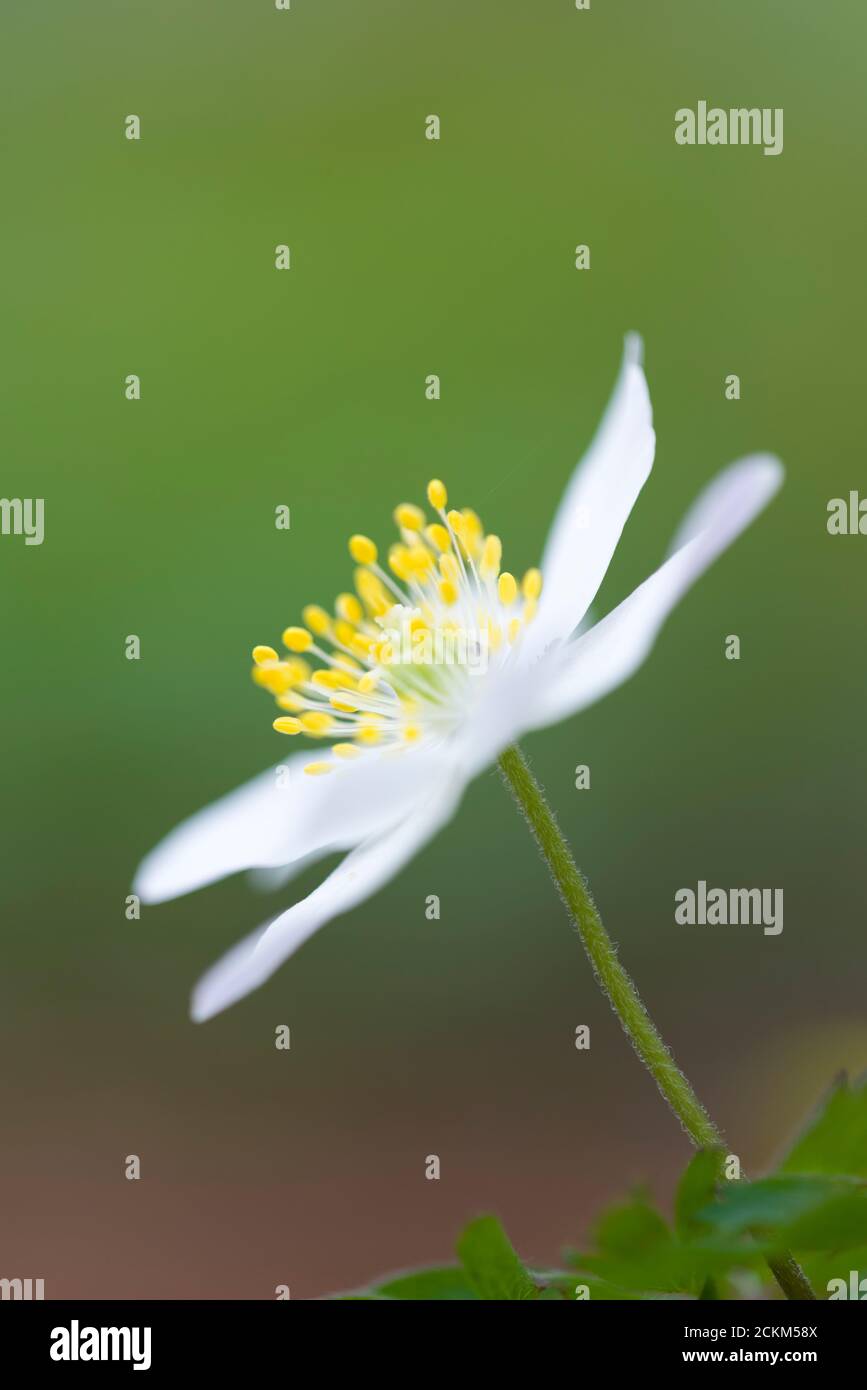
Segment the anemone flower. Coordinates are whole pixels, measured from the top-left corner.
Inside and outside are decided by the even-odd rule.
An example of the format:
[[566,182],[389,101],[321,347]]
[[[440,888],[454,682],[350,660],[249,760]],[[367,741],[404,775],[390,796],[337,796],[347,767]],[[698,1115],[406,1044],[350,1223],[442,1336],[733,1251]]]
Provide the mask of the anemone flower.
[[[585,708],[626,680],[644,662],[668,614],[694,582],[762,510],[780,487],[784,470],[774,457],[756,453],[729,466],[700,494],[677,531],[664,563],[599,623],[587,617],[630,512],[653,464],[655,439],[639,338],[630,336],[612,397],[590,448],[567,486],[540,563],[518,579],[502,566],[502,544],[470,509],[449,509],[446,487],[436,478],[426,488],[433,519],[411,501],[394,511],[399,537],[381,566],[377,544],[364,534],[350,537],[355,592],[339,594],[332,614],[313,604],[282,635],[285,656],[266,644],[253,649],[253,677],[277,702],[276,732],[318,742],[319,756],[296,755],[184,822],[143,860],[134,889],[146,903],[170,899],[245,868],[277,887],[303,866],[335,850],[348,853],[316,889],[230,950],[195,986],[191,1013],[196,1021],[206,1020],[257,988],[319,927],[362,902],[387,883],[454,814],[466,784],[494,761],[526,819],[600,983],[638,1055],[695,1147],[720,1149],[725,1142],[660,1035],[618,955],[543,793],[516,742],[522,733],[552,724]],[[804,1300],[816,1297],[798,1263],[785,1251],[767,1261],[786,1297]]]
[[529,569],[520,581],[503,567],[501,538],[486,532],[474,511],[449,509],[445,484],[434,479],[426,490],[433,518],[411,502],[394,510],[399,537],[382,565],[374,541],[359,534],[349,540],[355,591],[338,596],[333,615],[315,604],[303,609],[303,624],[285,629],[282,657],[270,646],[255,647],[253,677],[277,702],[276,732],[317,743],[318,755],[296,754],[182,823],[143,860],[133,889],[148,904],[170,899],[245,868],[259,870],[272,885],[287,881],[298,868],[335,851],[349,851],[336,869],[309,894],[234,947],[202,977],[192,995],[192,1018],[205,1021],[261,985],[307,938],[337,915],[353,909],[393,878],[454,814],[467,783],[498,758],[514,792],[521,756],[512,746],[521,734],[567,719],[621,684],[644,662],[666,617],[697,578],[758,514],[781,485],[782,465],[768,454],[748,456],[727,468],[703,491],[685,518],[662,566],[600,621],[588,626],[586,619],[634,503],[651,470],[656,443],[639,339],[631,335],[611,399],[591,446],[566,487],[538,569]]

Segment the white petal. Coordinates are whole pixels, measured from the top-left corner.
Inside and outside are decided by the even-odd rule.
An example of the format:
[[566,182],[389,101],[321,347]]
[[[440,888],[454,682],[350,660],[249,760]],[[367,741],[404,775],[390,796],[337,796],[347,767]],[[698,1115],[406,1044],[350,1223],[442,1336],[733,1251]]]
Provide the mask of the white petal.
[[567,638],[581,622],[605,575],[624,526],[652,467],[655,445],[650,398],[641,363],[641,341],[635,334],[627,337],[620,374],[604,416],[591,445],[567,487],[550,532],[542,562],[543,590],[538,612],[528,636],[528,655],[535,654],[550,642]]
[[769,455],[754,455],[730,466],[704,490],[684,520],[674,540],[677,548],[666,562],[633,593],[587,633],[553,655],[535,669],[540,677],[547,663],[553,673],[542,686],[544,693],[528,711],[527,729],[542,727],[584,708],[626,680],[644,661],[669,613],[692,584],[764,508],[780,487],[784,473],[780,462]]
[[195,1021],[205,1021],[260,986],[312,934],[331,919],[364,901],[390,880],[441,827],[449,819],[462,793],[464,784],[452,766],[442,766],[434,783],[421,789],[422,797],[397,825],[357,846],[310,895],[293,906],[264,928],[247,937],[227,953],[200,979],[192,995],[191,1014]]
[[395,751],[367,750],[355,759],[339,763],[331,774],[315,777],[305,774],[302,767],[316,755],[311,751],[294,755],[186,820],[145,857],[136,874],[133,889],[146,903],[162,902],[243,869],[284,867],[338,849],[348,849],[391,824],[413,803],[433,764],[424,750],[408,749]]

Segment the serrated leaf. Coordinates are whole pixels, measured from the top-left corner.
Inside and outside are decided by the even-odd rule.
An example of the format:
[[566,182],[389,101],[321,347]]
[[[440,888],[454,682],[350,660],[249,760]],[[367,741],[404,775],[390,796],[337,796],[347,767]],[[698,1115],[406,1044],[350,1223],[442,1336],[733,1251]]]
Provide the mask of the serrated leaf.
[[539,1290],[520,1261],[500,1222],[494,1216],[483,1216],[470,1223],[463,1232],[458,1242],[457,1252],[469,1283],[479,1299],[516,1301],[538,1298]]
[[852,1088],[845,1076],[840,1079],[779,1168],[780,1173],[867,1177],[867,1085],[863,1081]]

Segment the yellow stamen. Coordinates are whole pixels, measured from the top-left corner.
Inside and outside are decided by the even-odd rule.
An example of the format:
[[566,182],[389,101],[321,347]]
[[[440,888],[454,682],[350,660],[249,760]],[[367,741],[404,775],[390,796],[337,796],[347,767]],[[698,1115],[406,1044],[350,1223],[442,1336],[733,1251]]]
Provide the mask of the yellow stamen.
[[399,544],[393,544],[389,550],[388,560],[389,566],[398,578],[407,581],[411,576],[411,565],[409,557],[409,552],[406,546]]
[[462,513],[463,525],[461,540],[468,552],[475,557],[481,547],[483,535],[483,529],[481,521],[476,513],[470,509],[464,509]]
[[486,537],[483,548],[480,568],[480,572],[483,578],[496,578],[499,572],[502,555],[502,544],[499,537],[493,534]]
[[354,578],[356,589],[362,601],[374,617],[380,616],[385,613],[393,606],[393,602],[389,597],[384,586],[377,576],[367,569],[360,569],[355,572]]
[[269,662],[275,662],[279,660],[278,654],[272,647],[264,645],[257,645],[252,652],[252,659],[257,666],[261,666]]
[[268,667],[262,666],[252,668],[252,676],[255,682],[276,696],[288,691],[295,683],[292,673],[287,662]]
[[394,510],[394,518],[397,525],[404,529],[412,531],[420,531],[425,523],[425,517],[423,511],[412,503],[402,503]]
[[353,758],[360,755],[360,751],[357,746],[351,743],[337,743],[332,746],[332,753],[338,757],[345,759]]
[[433,565],[433,558],[425,547],[418,545],[414,545],[407,551],[407,562],[411,575],[423,576]]
[[428,526],[425,531],[425,535],[434,548],[441,552],[445,552],[449,550],[451,546],[451,539],[447,528],[439,523],[435,523]]
[[335,622],[334,629],[334,634],[335,638],[340,645],[347,647],[352,647],[358,635],[355,629],[350,622],[341,619]]
[[296,735],[302,731],[302,723],[296,718],[285,716],[274,719],[272,727],[279,733],[289,735]]
[[305,624],[316,636],[326,636],[330,629],[331,621],[326,611],[320,605],[310,604],[303,609],[302,616]]
[[509,607],[515,600],[518,592],[517,583],[513,575],[507,572],[503,572],[499,577],[498,582],[498,595],[502,604]]
[[446,488],[440,479],[434,479],[429,482],[427,489],[427,496],[431,506],[440,511],[446,506],[448,498]]
[[277,695],[276,700],[277,705],[282,709],[295,712],[301,711],[304,707],[303,701],[296,695],[292,693],[285,693]]
[[460,570],[458,562],[453,553],[449,552],[440,556],[439,563],[440,572],[443,578],[457,585],[460,577]]
[[290,626],[282,633],[282,641],[289,650],[295,653],[301,653],[309,650],[313,643],[312,634],[304,627]]
[[313,673],[312,680],[313,684],[320,687],[333,690],[342,688],[352,684],[352,678],[345,673],[333,668],[319,669]]
[[333,771],[333,764],[323,761],[307,763],[304,768],[305,773],[311,775],[322,775]]
[[416,725],[406,725],[402,734],[406,742],[415,742],[421,737],[421,729]]
[[458,601],[459,592],[455,583],[448,579],[444,579],[440,581],[438,588],[442,602],[448,606],[454,605]]
[[334,709],[342,712],[355,713],[359,708],[357,704],[347,699],[342,695],[332,695],[329,702]]
[[349,552],[352,558],[356,563],[364,565],[376,564],[378,551],[374,542],[369,538],[360,534],[354,534],[349,541]]
[[336,600],[336,610],[340,618],[352,624],[360,624],[363,618],[363,609],[358,599],[355,595],[347,593],[341,593]]
[[541,571],[537,568],[531,568],[525,574],[522,581],[522,593],[525,599],[530,599],[535,600],[539,598],[542,587],[542,576]]
[[305,732],[315,735],[322,735],[330,732],[333,727],[333,721],[330,715],[323,712],[312,711],[300,715],[300,722]]

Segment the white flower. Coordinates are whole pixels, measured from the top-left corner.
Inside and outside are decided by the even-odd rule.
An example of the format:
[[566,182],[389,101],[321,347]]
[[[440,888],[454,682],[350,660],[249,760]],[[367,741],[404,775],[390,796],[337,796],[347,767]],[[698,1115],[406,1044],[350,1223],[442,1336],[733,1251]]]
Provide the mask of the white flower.
[[[618,607],[585,631],[581,627],[608,567],[622,530],[653,463],[655,437],[639,339],[628,338],[620,375],[597,435],[565,491],[539,570],[529,570],[521,584],[500,569],[501,541],[485,534],[475,513],[448,511],[443,483],[431,482],[427,498],[439,518],[429,525],[421,509],[405,503],[394,512],[402,540],[388,554],[392,575],[379,566],[376,545],[361,535],[350,540],[357,593],[340,595],[334,617],[314,605],[304,610],[305,626],[285,630],[286,658],[268,646],[254,649],[254,675],[284,711],[274,722],[278,731],[328,742],[328,756],[311,761],[303,754],[288,759],[289,788],[270,770],[183,823],[144,859],[134,889],[146,903],[167,900],[242,869],[255,869],[272,884],[284,883],[302,866],[337,849],[350,852],[314,891],[233,948],[196,984],[191,1016],[206,1020],[256,988],[319,927],[370,897],[396,874],[454,813],[467,783],[522,733],[568,718],[626,680],[645,660],[666,617],[696,579],[760,512],[781,485],[783,467],[772,456],[753,455],[730,466],[702,492],[677,533],[666,561]],[[418,645],[433,663],[407,661]]]

